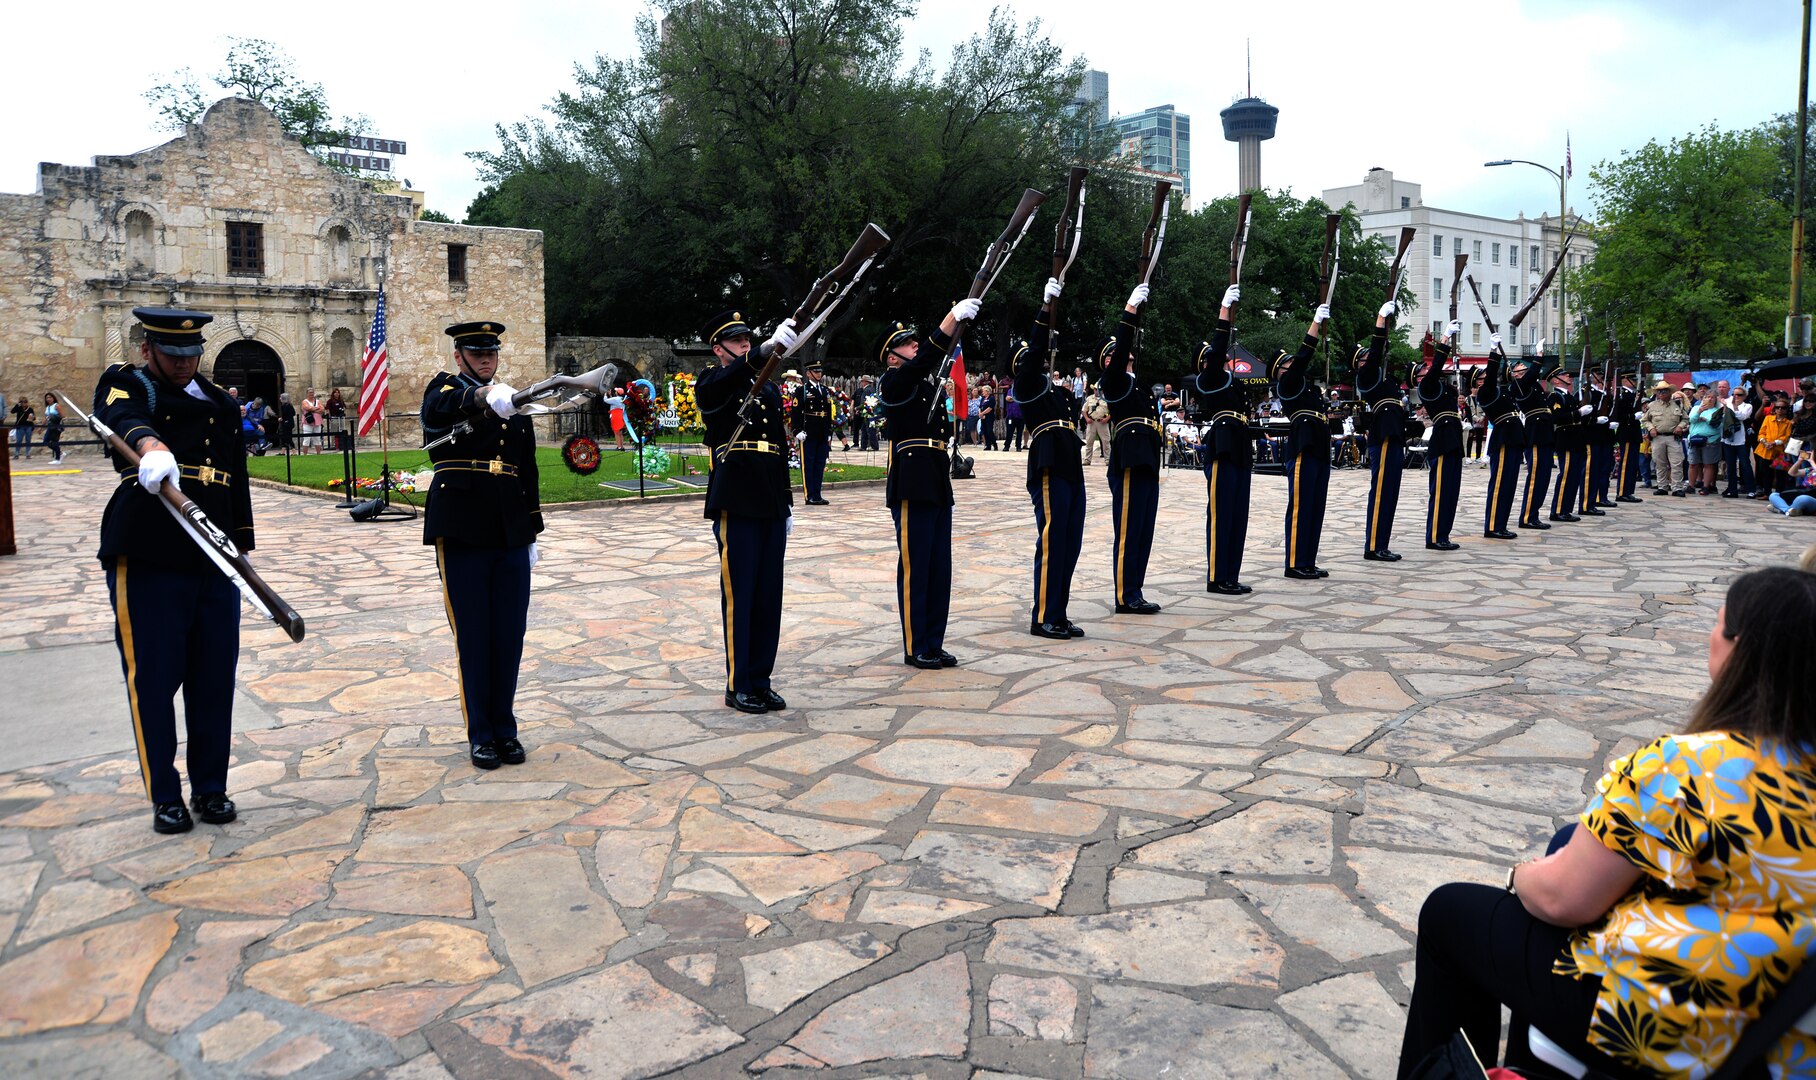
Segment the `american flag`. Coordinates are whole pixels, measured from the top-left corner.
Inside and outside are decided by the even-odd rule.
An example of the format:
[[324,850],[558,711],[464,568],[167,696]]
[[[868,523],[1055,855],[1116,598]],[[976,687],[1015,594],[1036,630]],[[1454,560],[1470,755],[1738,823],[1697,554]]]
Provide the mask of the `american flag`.
[[1564,173],[1566,179],[1570,178],[1573,172],[1572,165],[1572,157],[1570,145],[1570,138],[1567,132],[1566,159]]
[[386,339],[385,295],[381,287],[366,349],[362,359],[362,375],[358,411],[358,436],[365,436],[381,417],[388,395],[388,359]]

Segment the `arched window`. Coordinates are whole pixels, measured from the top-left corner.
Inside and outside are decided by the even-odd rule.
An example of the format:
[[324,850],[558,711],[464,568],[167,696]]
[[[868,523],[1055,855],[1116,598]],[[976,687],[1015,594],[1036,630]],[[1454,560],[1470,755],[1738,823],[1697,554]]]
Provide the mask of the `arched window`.
[[154,225],[151,215],[141,210],[131,210],[126,215],[124,221],[126,263],[129,267],[150,268],[154,261]]
[[331,277],[337,279],[349,278],[352,273],[352,265],[350,235],[345,227],[337,225],[330,228],[327,233],[328,251],[328,268]]
[[355,351],[355,337],[353,331],[344,327],[335,329],[331,334],[330,343],[331,369],[336,372],[356,372],[358,357]]

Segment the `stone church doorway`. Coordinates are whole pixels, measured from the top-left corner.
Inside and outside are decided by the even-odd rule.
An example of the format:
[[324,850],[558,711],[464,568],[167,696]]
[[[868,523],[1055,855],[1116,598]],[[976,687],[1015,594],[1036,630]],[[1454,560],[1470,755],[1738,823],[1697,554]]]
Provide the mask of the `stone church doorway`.
[[263,398],[266,404],[275,408],[278,402],[278,395],[285,390],[284,366],[276,352],[265,344],[252,340],[239,340],[226,345],[216,359],[211,380],[224,389],[238,386],[242,402],[248,403],[255,398]]

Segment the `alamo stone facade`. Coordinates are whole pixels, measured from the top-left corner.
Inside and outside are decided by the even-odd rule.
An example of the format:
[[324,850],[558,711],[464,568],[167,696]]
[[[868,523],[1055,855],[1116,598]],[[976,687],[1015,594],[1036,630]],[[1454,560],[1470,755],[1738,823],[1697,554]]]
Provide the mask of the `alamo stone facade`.
[[499,378],[522,385],[544,376],[547,366],[542,233],[415,221],[409,198],[378,193],[369,182],[330,170],[284,132],[268,109],[246,99],[218,101],[179,137],[134,155],[96,157],[92,166],[41,165],[36,194],[0,194],[0,324],[10,328],[0,360],[0,391],[37,401],[45,391],[60,390],[85,407],[104,365],[138,357],[134,306],[185,306],[214,314],[200,370],[216,381],[275,403],[277,393],[340,388],[351,412],[358,399],[359,367],[383,272],[386,291],[391,392],[387,413],[414,413],[427,378],[452,362],[446,324],[487,317],[507,323]]

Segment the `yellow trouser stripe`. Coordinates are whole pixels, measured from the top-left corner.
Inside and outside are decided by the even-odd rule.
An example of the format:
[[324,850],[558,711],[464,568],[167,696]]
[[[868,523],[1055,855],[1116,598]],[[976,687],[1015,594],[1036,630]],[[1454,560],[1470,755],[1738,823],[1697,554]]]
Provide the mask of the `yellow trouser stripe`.
[[1123,469],[1123,476],[1121,510],[1118,519],[1115,568],[1117,603],[1126,603],[1124,589],[1124,566],[1127,544],[1132,469]]
[[1385,446],[1378,448],[1373,475],[1374,487],[1369,516],[1367,546],[1369,550],[1378,550],[1377,537],[1379,528],[1381,495],[1384,484],[1383,477],[1385,470]]
[[729,513],[722,511],[719,524],[718,536],[723,632],[727,661],[727,692],[735,690],[734,677],[736,668],[735,659],[735,602],[729,568],[728,545],[726,534],[729,527]]
[[1429,513],[1428,532],[1428,542],[1437,543],[1437,531],[1436,527],[1443,498],[1443,490],[1442,467],[1443,458],[1441,454],[1436,460],[1434,467],[1435,471],[1433,475],[1435,486],[1433,492]]
[[1504,524],[1497,521],[1499,501],[1499,494],[1504,477],[1506,447],[1502,446],[1497,452],[1497,459],[1494,468],[1494,482],[1490,496],[1488,519],[1491,529],[1501,528]]
[[1288,567],[1296,567],[1298,563],[1297,559],[1299,524],[1299,505],[1301,494],[1301,472],[1304,456],[1303,452],[1294,458],[1292,494],[1288,510]]
[[1534,487],[1541,451],[1535,448],[1531,452],[1522,507],[1521,522],[1533,521],[1533,501]]
[[435,545],[438,573],[440,577],[445,611],[456,646],[456,675],[463,720],[463,724],[468,723],[468,705],[462,666],[459,661],[459,634],[447,584],[444,544],[444,539],[438,538]]
[[1050,533],[1053,522],[1053,516],[1050,495],[1050,469],[1042,469],[1042,503],[1043,515],[1039,538],[1039,550],[1038,554],[1041,570],[1037,600],[1038,615],[1037,622],[1048,623],[1048,587],[1052,572],[1050,542]]
[[130,620],[127,587],[127,558],[121,557],[115,561],[115,613],[126,670],[126,680],[131,718],[133,724],[142,777],[148,800],[151,796],[149,762],[144,740],[137,688],[137,660],[132,625]]
[[912,570],[909,543],[909,502],[904,501],[899,505],[898,540],[900,575],[901,579],[899,601],[906,652],[911,656],[916,655],[914,648],[911,611],[911,576]]
[[1218,529],[1216,518],[1216,510],[1218,499],[1218,485],[1220,477],[1220,459],[1214,458],[1209,490],[1209,510],[1211,517],[1210,539],[1207,555],[1207,580],[1215,580]]

